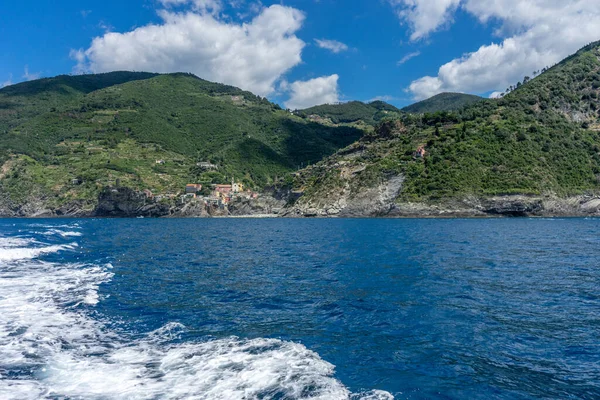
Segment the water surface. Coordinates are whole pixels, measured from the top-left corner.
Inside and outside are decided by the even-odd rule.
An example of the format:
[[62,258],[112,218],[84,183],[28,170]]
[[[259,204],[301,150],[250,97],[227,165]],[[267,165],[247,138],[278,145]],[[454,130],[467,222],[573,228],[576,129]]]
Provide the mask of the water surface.
[[0,220],[0,399],[143,399],[461,399],[600,398],[600,219],[422,220],[145,220]]

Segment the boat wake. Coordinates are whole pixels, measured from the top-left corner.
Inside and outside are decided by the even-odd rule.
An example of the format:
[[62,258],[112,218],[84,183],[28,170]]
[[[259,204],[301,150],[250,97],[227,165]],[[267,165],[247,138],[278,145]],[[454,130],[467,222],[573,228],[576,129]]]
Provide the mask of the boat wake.
[[[111,265],[92,265],[45,261],[43,256],[77,249],[77,243],[50,244],[25,237],[0,237],[0,398],[13,400],[66,398],[73,399],[355,399],[373,400],[394,399],[391,394],[379,390],[353,394],[334,377],[334,366],[320,358],[318,354],[297,343],[265,338],[246,340],[234,337],[204,342],[182,342],[178,339],[186,327],[173,322],[139,340],[111,328],[103,321],[92,317],[93,307],[100,301],[99,286],[112,280]],[[80,236],[78,231],[47,232],[65,240]]]

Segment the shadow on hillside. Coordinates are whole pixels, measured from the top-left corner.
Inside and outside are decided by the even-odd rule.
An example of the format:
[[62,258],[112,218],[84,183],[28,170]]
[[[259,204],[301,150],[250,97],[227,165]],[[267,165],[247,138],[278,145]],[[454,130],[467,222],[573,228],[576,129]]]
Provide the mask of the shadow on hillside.
[[293,168],[289,160],[272,149],[272,148],[260,141],[255,139],[247,138],[231,149],[228,157],[231,159],[238,159],[238,163],[242,165],[248,166],[256,164],[265,164],[276,165],[288,168]]
[[285,151],[288,158],[298,167],[316,163],[333,154],[340,149],[346,147],[355,142],[363,136],[365,132],[359,129],[351,127],[332,127],[313,122],[298,122],[290,119],[286,119],[282,121],[283,128],[290,133],[285,142]]

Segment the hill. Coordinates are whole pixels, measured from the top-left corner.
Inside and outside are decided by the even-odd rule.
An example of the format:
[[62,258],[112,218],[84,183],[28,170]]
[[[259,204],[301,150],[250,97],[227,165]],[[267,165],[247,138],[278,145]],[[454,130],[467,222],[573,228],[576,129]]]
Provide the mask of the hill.
[[[296,168],[316,162],[358,139],[364,133],[356,128],[326,126],[297,117],[264,99],[234,87],[205,81],[189,74],[156,74],[118,72],[100,75],[63,76],[18,84],[0,90],[0,192],[4,208],[19,209],[35,200],[51,208],[71,202],[80,202],[92,206],[103,187],[117,183],[137,190],[148,189],[155,193],[179,194],[186,183],[226,183],[233,177],[250,187],[259,189]],[[207,171],[196,165],[201,162],[209,162],[217,166],[216,170]]]
[[369,103],[365,103],[358,101],[351,101],[351,102],[336,104],[328,104],[317,106],[302,110],[295,111],[295,114],[303,118],[307,119],[335,124],[354,123],[361,122],[368,125],[373,125],[385,118],[399,114],[400,110],[393,106],[382,101],[376,101]]
[[[359,215],[405,213],[415,204],[424,209],[450,210],[457,207],[485,208],[486,201],[496,197],[519,196],[521,204],[514,213],[532,212],[548,206],[543,199],[556,198],[565,199],[570,196],[594,196],[600,193],[600,74],[600,43],[593,43],[534,79],[528,79],[503,98],[495,100],[481,100],[458,111],[406,115],[381,123],[374,132],[325,160],[298,173],[293,184],[295,191],[304,193],[293,207],[297,213],[322,215],[344,213]],[[500,213],[497,207],[488,208]]]
[[456,111],[466,106],[484,100],[478,96],[460,93],[442,93],[404,108],[401,110],[408,113],[432,113],[444,111]]

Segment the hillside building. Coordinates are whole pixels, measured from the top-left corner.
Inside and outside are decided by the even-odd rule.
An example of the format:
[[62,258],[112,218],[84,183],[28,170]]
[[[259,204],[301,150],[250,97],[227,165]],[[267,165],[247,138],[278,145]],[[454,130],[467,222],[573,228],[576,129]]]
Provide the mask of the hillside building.
[[198,192],[202,190],[202,185],[200,184],[187,184],[185,190],[186,195],[192,195],[195,197],[197,193]]

